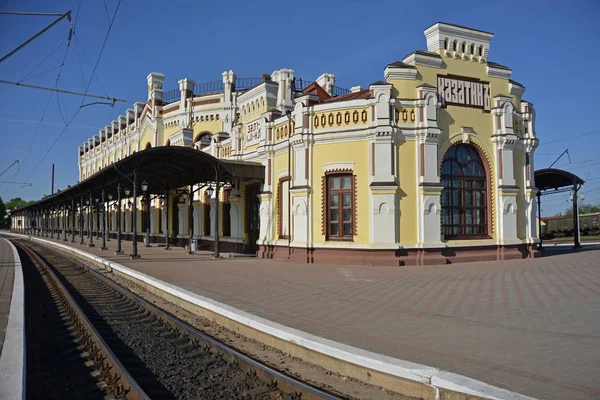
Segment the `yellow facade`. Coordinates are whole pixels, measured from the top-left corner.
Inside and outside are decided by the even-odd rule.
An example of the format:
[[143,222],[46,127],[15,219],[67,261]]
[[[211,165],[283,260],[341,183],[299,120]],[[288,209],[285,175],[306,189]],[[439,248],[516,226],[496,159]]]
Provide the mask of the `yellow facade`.
[[[215,91],[198,89],[190,79],[179,80],[181,97],[163,101],[164,75],[155,73],[148,75],[148,98],[80,147],[80,176],[83,180],[102,167],[148,147],[171,145],[192,146],[215,157],[261,163],[266,172],[262,182],[226,181],[227,191],[220,194],[219,232],[226,232],[222,239],[245,249],[261,248],[263,256],[293,258],[295,253],[319,263],[333,257],[352,258],[350,251],[365,251],[383,263],[425,263],[434,252],[436,262],[451,262],[467,248],[531,249],[538,240],[534,229],[535,209],[530,202],[536,191],[532,165],[527,164],[537,146],[534,105],[522,99],[525,87],[510,79],[510,68],[488,61],[492,33],[438,22],[425,30],[428,51],[417,51],[385,67],[384,79],[364,88],[341,89],[335,86],[335,76],[326,72],[307,87],[298,87],[293,70],[281,69],[259,79],[239,80],[231,70],[223,72],[223,84]],[[211,225],[211,235],[206,235],[205,222],[213,217],[215,198],[207,201],[202,188],[194,197],[194,236],[207,241],[216,229]],[[171,235],[185,238],[189,230],[187,207],[169,211]],[[464,175],[471,164],[483,169],[467,180],[442,169],[467,150],[471,158],[462,165]],[[163,232],[163,212],[153,207],[155,235]],[[284,179],[290,179],[289,194],[281,192]],[[290,232],[289,238],[280,235],[284,225]]]

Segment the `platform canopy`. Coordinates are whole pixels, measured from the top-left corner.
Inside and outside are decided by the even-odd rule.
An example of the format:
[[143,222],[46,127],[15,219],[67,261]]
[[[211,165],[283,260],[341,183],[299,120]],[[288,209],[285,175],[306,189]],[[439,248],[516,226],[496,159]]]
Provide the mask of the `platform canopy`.
[[537,195],[538,203],[538,226],[540,237],[539,247],[542,248],[542,238],[541,195],[557,194],[562,192],[573,191],[572,201],[573,203],[574,249],[580,248],[579,214],[578,213],[578,191],[585,181],[571,172],[558,169],[548,168],[535,171],[534,174],[535,184],[539,191]]
[[535,184],[540,191],[557,190],[565,188],[571,188],[583,185],[585,180],[570,172],[559,169],[549,168],[541,169],[534,172]]
[[163,146],[139,151],[102,169],[83,181],[64,190],[58,192],[19,210],[32,210],[54,205],[69,203],[73,198],[77,199],[81,197],[88,198],[101,199],[102,190],[106,191],[104,195],[112,194],[113,198],[117,198],[117,187],[119,183],[122,191],[128,187],[133,193],[133,187],[134,175],[138,184],[137,195],[143,195],[140,185],[145,181],[148,185],[147,194],[163,194],[168,190],[180,188],[191,185],[202,184],[218,181],[223,182],[230,182],[237,179],[244,181],[264,181],[264,166],[259,163],[218,159],[205,152],[192,148],[177,146]]

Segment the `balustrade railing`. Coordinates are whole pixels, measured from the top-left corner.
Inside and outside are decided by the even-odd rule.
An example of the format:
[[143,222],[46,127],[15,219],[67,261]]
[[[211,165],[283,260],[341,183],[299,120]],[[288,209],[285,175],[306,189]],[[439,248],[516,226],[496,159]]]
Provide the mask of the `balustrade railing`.
[[180,100],[181,93],[179,89],[175,89],[173,90],[165,91],[163,94],[163,102],[167,103],[171,103]]
[[235,91],[242,90],[246,90],[254,87],[258,85],[263,82],[263,78],[236,78]]
[[[224,91],[224,83],[221,81],[210,81],[208,82],[195,83],[193,89],[194,95],[199,95],[217,93]],[[236,78],[235,87],[235,91],[248,90],[262,83],[264,78]],[[181,92],[177,89],[165,91],[163,95],[163,101],[166,103],[171,103],[180,100]],[[316,81],[312,80],[305,80],[301,78],[294,78],[294,91],[302,91]],[[350,93],[351,90],[336,86],[335,85],[333,88],[332,96],[342,96]]]
[[193,90],[195,95],[200,94],[206,94],[222,92],[224,91],[224,85],[222,81],[212,81],[208,82],[203,82],[194,84],[194,88]]

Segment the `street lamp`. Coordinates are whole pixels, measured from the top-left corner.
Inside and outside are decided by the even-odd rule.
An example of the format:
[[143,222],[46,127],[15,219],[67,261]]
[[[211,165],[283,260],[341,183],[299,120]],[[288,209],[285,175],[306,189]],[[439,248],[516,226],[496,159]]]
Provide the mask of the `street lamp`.
[[148,214],[150,206],[150,201],[146,199],[146,193],[148,189],[148,184],[145,180],[141,183],[141,187],[143,194],[141,202],[142,204],[142,219],[143,217],[142,223],[147,225],[145,231],[145,246],[150,247],[149,241],[150,239],[150,234],[149,221]]
[[108,195],[109,202],[110,201],[112,201],[113,196],[110,192]]
[[[219,207],[218,191],[217,193],[215,215],[215,226],[214,249],[214,257],[219,259],[220,255],[219,246],[220,248],[219,239],[219,212],[218,205]],[[215,191],[215,187],[209,186],[206,191],[210,199]],[[220,184],[217,180],[216,185]]]
[[577,193],[577,188],[574,188],[574,192],[571,193],[570,198],[573,204],[574,218],[574,248],[576,249],[581,246],[579,217],[579,203],[582,203],[585,198],[583,194],[578,196]]
[[128,196],[130,195],[131,191],[129,188],[125,188],[124,191],[125,195]]

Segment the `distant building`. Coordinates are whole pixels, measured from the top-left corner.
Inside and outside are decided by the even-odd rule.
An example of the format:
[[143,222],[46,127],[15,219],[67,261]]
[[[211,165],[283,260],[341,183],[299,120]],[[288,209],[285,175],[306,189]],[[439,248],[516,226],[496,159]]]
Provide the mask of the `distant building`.
[[[324,73],[315,80],[301,80],[292,69],[281,69],[257,79],[238,78],[232,70],[222,73],[222,80],[202,83],[181,79],[177,90],[163,91],[164,75],[155,72],[148,75],[148,98],[127,111],[79,147],[79,168],[81,181],[132,153],[156,146],[193,146],[216,157],[261,162],[265,167],[264,182],[249,183],[231,182],[222,195],[221,244],[234,251],[257,251],[261,257],[306,261],[363,264],[420,264],[530,256],[538,240],[533,173],[534,152],[538,144],[535,132],[535,111],[531,103],[522,99],[526,87],[510,79],[511,68],[489,61],[491,33],[445,23],[436,23],[425,30],[428,50],[418,50],[384,67],[383,78],[364,88],[356,86],[348,90],[337,87],[335,74]],[[148,230],[156,240],[165,232],[167,213],[175,240],[187,242],[187,207],[176,197],[168,214],[157,198],[151,204]],[[215,230],[214,202],[200,189],[193,204],[196,238],[210,243]],[[124,230],[132,230],[130,210],[125,207]],[[111,231],[117,230],[114,210],[110,219]]]

